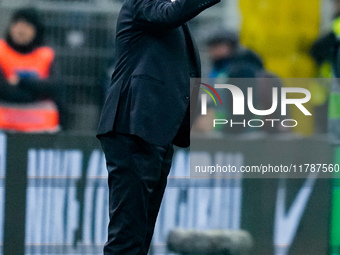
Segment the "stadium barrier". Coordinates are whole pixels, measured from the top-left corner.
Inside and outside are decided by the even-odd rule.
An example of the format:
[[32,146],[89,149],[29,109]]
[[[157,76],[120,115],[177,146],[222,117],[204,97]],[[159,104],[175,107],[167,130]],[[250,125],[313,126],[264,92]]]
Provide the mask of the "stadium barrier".
[[[200,151],[190,151],[186,149],[176,149],[167,188],[157,222],[150,254],[168,254],[166,243],[168,235],[173,228],[191,229],[206,231],[213,229],[236,231],[242,229],[248,231],[254,239],[253,254],[274,255],[304,254],[315,255],[326,254],[329,247],[329,232],[331,204],[332,180],[319,178],[314,180],[298,179],[222,179],[190,178],[189,154],[207,152],[206,158],[210,160],[221,157],[228,162],[238,162],[238,164],[255,165],[269,157],[275,164],[302,164],[310,162],[332,162],[332,149],[326,139],[317,137],[288,139],[280,136],[270,136],[261,138],[231,137],[220,139],[198,139],[192,142]],[[5,255],[40,254],[66,255],[85,254],[102,254],[102,246],[106,240],[108,217],[108,209],[107,176],[104,156],[101,151],[100,145],[94,135],[70,134],[24,134],[0,133],[0,253]]]

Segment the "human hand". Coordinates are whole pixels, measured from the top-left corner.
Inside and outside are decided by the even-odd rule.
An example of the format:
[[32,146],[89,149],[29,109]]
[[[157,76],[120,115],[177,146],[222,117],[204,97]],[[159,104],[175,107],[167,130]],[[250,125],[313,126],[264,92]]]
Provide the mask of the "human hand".
[[16,75],[12,75],[8,80],[9,84],[13,86],[16,86],[19,82],[19,77]]

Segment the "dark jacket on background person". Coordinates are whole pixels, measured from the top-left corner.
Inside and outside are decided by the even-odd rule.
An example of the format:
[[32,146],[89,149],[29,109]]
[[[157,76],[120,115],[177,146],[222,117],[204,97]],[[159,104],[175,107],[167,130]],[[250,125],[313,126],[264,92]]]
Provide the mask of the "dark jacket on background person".
[[337,40],[335,34],[331,32],[317,39],[313,44],[310,50],[310,54],[317,64],[319,66],[326,62],[332,63],[333,62],[336,49],[337,45]]
[[171,2],[167,0],[141,0],[137,1],[131,0],[126,0],[123,4],[118,20],[116,39],[116,57],[115,70],[112,76],[112,80],[103,109],[98,128],[97,136],[112,132],[134,134],[155,145],[163,146],[172,142],[178,146],[185,147],[189,146],[189,139],[190,113],[189,109],[190,93],[192,96],[191,101],[194,102],[199,93],[197,85],[191,94],[190,89],[190,77],[199,77],[201,73],[199,56],[195,45],[190,35],[186,22],[194,17],[207,8],[220,1],[218,0],[184,0]]

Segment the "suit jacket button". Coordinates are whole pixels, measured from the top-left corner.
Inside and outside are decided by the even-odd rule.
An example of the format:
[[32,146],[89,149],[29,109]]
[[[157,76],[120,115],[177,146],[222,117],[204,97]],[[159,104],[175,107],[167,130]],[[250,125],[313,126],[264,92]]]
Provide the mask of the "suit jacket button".
[[190,73],[190,77],[194,78],[196,76],[195,73]]
[[190,98],[190,96],[186,95],[185,98],[187,100],[191,99]]

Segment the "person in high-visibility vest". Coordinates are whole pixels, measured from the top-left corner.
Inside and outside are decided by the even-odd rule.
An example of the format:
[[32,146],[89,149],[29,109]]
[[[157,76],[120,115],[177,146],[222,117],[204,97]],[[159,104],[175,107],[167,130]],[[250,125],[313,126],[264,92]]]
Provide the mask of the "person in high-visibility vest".
[[37,10],[33,8],[25,8],[15,12],[10,22],[5,39],[0,39],[0,129],[24,132],[52,132],[60,130],[60,120],[64,112],[62,92],[63,90],[60,81],[58,81],[55,69],[55,54],[53,49],[49,47],[43,46],[43,41],[44,27],[39,17]]

